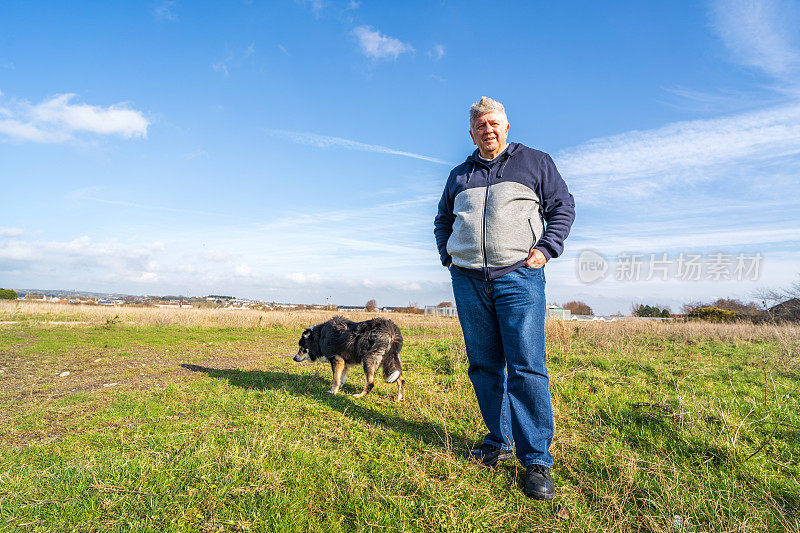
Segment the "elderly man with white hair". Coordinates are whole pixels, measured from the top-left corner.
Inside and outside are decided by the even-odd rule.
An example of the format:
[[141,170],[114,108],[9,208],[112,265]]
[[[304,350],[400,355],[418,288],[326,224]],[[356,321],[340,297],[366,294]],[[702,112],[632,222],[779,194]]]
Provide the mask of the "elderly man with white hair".
[[518,459],[527,470],[522,489],[526,495],[539,499],[553,499],[555,488],[550,472],[553,462],[549,449],[554,433],[554,426],[549,378],[547,374],[544,331],[545,309],[545,263],[560,255],[574,219],[574,200],[550,156],[543,152],[507,140],[509,124],[504,107],[500,102],[484,97],[470,107],[470,135],[477,148],[466,160],[451,171],[438,207],[434,231],[442,263],[450,271],[453,289],[469,361],[469,374],[488,433],[480,446],[471,451],[472,457],[487,466],[513,457],[512,443]]

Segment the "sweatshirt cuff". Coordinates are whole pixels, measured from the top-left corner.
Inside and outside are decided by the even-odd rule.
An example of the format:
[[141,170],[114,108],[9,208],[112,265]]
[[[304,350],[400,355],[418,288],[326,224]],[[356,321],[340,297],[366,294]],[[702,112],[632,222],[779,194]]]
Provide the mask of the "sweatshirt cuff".
[[548,262],[551,258],[552,260],[552,255],[548,249],[542,246],[535,246],[534,249],[536,249],[540,251],[545,257]]

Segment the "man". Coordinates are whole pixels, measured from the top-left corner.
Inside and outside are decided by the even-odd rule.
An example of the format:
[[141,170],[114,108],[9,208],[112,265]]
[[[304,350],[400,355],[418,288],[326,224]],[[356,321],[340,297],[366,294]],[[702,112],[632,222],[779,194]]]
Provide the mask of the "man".
[[560,255],[574,219],[574,200],[549,155],[516,143],[507,143],[509,125],[503,104],[486,97],[471,106],[469,134],[477,148],[464,162],[451,171],[438,208],[434,231],[442,263],[449,269],[469,361],[469,374],[488,433],[481,446],[471,451],[472,456],[486,466],[493,466],[498,460],[512,458],[512,441],[515,445],[517,458],[526,469],[523,491],[529,496],[540,499],[553,499],[555,489],[549,470],[553,462],[549,450],[554,431],[549,379],[546,368],[544,329],[545,309],[545,262]]

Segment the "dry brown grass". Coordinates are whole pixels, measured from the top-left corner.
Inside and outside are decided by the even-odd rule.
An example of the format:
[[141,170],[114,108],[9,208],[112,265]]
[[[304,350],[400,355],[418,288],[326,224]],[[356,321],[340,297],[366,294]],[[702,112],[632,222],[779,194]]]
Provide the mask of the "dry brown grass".
[[675,342],[692,344],[704,341],[717,341],[737,343],[766,342],[773,342],[782,346],[784,350],[783,357],[796,359],[800,353],[800,325],[788,323],[774,324],[765,323],[755,324],[749,322],[721,323],[676,320],[672,321],[637,321],[599,322],[568,322],[553,320],[547,322],[546,333],[549,344],[558,346],[563,351],[567,351],[576,340],[582,338],[590,338],[595,346],[604,349],[623,348],[630,345],[640,345],[646,338],[658,343]]
[[157,308],[126,306],[104,306],[57,304],[15,301],[0,301],[0,322],[14,322],[29,321],[39,323],[78,323],[86,325],[101,325],[110,320],[135,325],[165,326],[170,325],[202,327],[223,327],[253,329],[261,329],[275,327],[298,328],[318,323],[340,314],[358,321],[380,316],[389,317],[404,328],[445,329],[449,326],[457,326],[457,320],[452,318],[399,313],[387,313],[356,311],[290,310],[238,310],[195,308]]
[[[290,310],[237,310],[193,308],[147,308],[143,307],[75,305],[12,301],[0,301],[0,322],[73,323],[88,325],[101,325],[111,321],[133,325],[215,327],[262,329],[278,327],[287,328],[299,328],[322,322],[338,314],[358,321],[380,316],[389,317],[404,329],[437,330],[444,341],[456,332],[460,336],[458,320],[454,318],[401,313],[387,313],[356,311]],[[790,324],[717,323],[692,321],[565,322],[558,320],[548,320],[546,326],[548,342],[567,350],[574,338],[591,337],[594,343],[607,347],[634,342],[646,337],[675,341],[692,342],[704,339],[735,342],[774,341],[786,346],[790,355],[797,355],[797,348],[800,344],[800,325]]]

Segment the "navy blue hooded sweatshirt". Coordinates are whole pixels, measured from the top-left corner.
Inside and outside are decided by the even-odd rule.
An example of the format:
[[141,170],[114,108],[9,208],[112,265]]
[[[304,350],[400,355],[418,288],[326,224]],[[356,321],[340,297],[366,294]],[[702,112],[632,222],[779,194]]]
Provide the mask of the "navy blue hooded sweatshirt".
[[442,264],[447,267],[451,263],[470,276],[486,280],[495,279],[522,266],[533,248],[540,250],[548,260],[560,255],[574,219],[574,200],[549,154],[516,143],[509,143],[505,152],[489,163],[480,159],[478,150],[450,172],[434,222],[434,232]]

